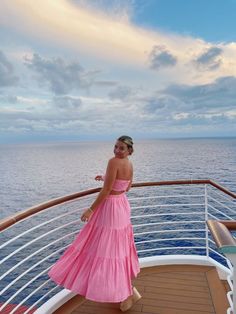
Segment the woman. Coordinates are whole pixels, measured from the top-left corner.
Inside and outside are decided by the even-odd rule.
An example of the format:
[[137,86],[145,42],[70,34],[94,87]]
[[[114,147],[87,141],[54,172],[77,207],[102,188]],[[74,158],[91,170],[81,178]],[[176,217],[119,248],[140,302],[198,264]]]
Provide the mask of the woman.
[[103,186],[96,199],[90,207],[83,212],[81,220],[87,223],[80,232],[77,237],[49,272],[49,276],[57,283],[87,299],[99,302],[121,302],[120,307],[121,311],[126,311],[141,297],[137,290],[131,286],[131,279],[135,278],[140,270],[133,235],[133,231],[130,219],[130,206],[125,193],[131,187],[133,175],[133,168],[131,163],[127,157],[133,153],[133,142],[131,137],[127,136],[122,136],[118,138],[114,147],[114,157],[109,160],[105,176],[96,176],[94,180],[104,180]]

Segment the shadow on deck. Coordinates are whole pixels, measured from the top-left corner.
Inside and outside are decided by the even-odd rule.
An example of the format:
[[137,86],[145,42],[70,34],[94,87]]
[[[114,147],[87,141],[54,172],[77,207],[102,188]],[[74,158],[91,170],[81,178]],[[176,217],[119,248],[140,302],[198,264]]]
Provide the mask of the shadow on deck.
[[[188,265],[170,265],[168,266],[157,266],[142,269],[138,277],[134,282],[134,284],[142,295],[142,299],[137,302],[130,310],[125,313],[129,314],[211,314],[225,314],[229,305],[226,297],[227,287],[225,282],[220,281],[215,267]],[[119,304],[115,303],[99,303],[87,301],[71,313],[73,314],[118,314],[122,313],[119,309]],[[70,312],[65,309],[65,314]]]

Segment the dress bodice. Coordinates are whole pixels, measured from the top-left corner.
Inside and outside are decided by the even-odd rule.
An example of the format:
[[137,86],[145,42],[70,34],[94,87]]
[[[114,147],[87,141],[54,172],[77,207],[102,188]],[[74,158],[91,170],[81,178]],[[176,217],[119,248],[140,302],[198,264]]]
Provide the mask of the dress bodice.
[[115,191],[126,191],[129,185],[130,181],[130,180],[115,179],[114,184],[113,182],[112,190]]
[[[118,192],[122,191],[126,191],[129,185],[130,181],[130,180],[119,179],[115,179],[114,184],[113,182],[112,190],[114,191],[118,191]],[[103,180],[105,180],[105,176],[106,175],[102,176]]]

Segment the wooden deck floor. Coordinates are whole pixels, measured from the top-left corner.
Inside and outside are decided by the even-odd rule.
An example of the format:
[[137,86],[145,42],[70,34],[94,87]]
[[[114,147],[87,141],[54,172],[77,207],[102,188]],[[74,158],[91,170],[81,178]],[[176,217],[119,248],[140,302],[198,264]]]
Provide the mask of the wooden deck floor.
[[[137,302],[130,310],[125,313],[129,314],[211,314],[225,314],[228,307],[228,303],[226,297],[226,293],[227,285],[219,280],[215,267],[184,265],[171,265],[169,266],[159,266],[142,269],[138,277],[134,282],[135,285],[142,295],[142,299]],[[73,314],[120,314],[119,304],[101,303],[87,301],[71,313]]]

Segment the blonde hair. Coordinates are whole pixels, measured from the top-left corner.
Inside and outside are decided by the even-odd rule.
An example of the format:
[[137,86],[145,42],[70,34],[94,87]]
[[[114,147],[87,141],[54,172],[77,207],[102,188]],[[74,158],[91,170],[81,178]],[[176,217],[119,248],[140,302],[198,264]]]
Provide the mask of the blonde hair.
[[121,135],[123,136],[120,136],[117,140],[122,142],[126,144],[128,147],[130,154],[130,156],[133,152],[134,151],[133,146],[133,139],[129,136],[125,135]]

